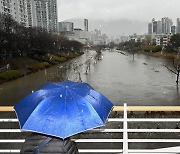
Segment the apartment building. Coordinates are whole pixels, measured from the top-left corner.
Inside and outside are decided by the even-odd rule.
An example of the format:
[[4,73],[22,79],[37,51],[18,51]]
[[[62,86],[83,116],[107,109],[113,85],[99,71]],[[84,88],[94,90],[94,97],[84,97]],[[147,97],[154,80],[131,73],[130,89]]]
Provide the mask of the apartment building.
[[21,24],[22,25],[28,27],[28,21],[27,6],[27,1],[25,0],[0,0],[0,13],[4,14],[8,14],[12,16],[14,20]]
[[43,29],[45,29],[49,32],[58,32],[58,26],[57,19],[58,21],[57,12],[57,0],[0,0],[0,13],[6,14],[10,14],[16,21],[24,26],[29,27],[39,27]]
[[180,33],[180,18],[177,18],[177,33]]
[[57,0],[34,0],[35,4],[33,7],[35,7],[36,16],[37,26],[38,27],[45,29],[50,32],[56,32],[54,33],[58,32],[58,24],[57,19],[58,21],[57,10]]
[[37,16],[36,12],[35,1],[33,0],[27,0],[27,7],[28,21],[28,26],[31,27],[37,27]]

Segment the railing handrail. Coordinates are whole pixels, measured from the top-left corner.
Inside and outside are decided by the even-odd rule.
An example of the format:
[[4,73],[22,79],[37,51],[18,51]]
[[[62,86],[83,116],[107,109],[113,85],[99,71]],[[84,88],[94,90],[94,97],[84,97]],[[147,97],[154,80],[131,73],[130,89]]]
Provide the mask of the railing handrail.
[[[145,154],[146,153],[164,153],[162,154],[169,153],[177,153],[177,149],[172,148],[172,149],[165,150],[167,149],[157,149],[159,150],[151,149],[128,149],[128,143],[138,143],[142,142],[147,143],[179,143],[180,139],[128,139],[128,133],[138,133],[159,132],[164,133],[168,132],[175,133],[180,132],[180,129],[129,129],[128,126],[128,122],[180,122],[180,118],[128,118],[127,116],[127,112],[130,111],[136,112],[140,111],[161,112],[167,111],[172,112],[180,111],[180,106],[127,106],[125,103],[124,106],[114,106],[113,111],[117,111],[124,112],[124,114],[123,118],[109,118],[108,121],[111,122],[123,122],[123,128],[115,129],[95,129],[87,131],[87,132],[114,133],[123,133],[123,138],[121,139],[74,139],[76,143],[80,143],[82,142],[87,143],[92,142],[109,143],[107,142],[114,143],[119,143],[119,142],[123,143],[123,149],[79,149],[80,154],[81,153],[104,153],[102,152],[109,153],[121,153],[125,154],[136,153],[140,154],[141,153]],[[24,139],[0,139],[0,143],[22,143],[26,140]],[[0,153],[19,153],[21,149],[0,149]],[[0,106],[0,111],[5,112],[12,112],[14,111],[13,106]],[[18,133],[23,132],[19,129],[0,129],[0,133],[5,132],[14,132]],[[0,123],[5,122],[18,122],[18,119],[14,118],[15,119],[0,119]],[[176,147],[179,148],[180,150],[180,147]]]
[[[127,111],[131,111],[138,112],[142,111],[146,112],[144,111],[148,111],[151,112],[149,111],[159,112],[157,111],[162,112],[166,111],[169,112],[180,111],[180,106],[127,106]],[[14,110],[13,106],[0,106],[0,111],[5,112],[13,112]],[[122,111],[120,112],[124,111],[124,106],[114,106],[113,109],[113,111]]]
[[[180,141],[180,139],[128,139],[128,143],[143,143],[141,142],[146,143],[163,143],[161,142],[166,143],[179,143]],[[71,139],[74,141],[78,143],[96,143],[98,142],[103,143],[121,143],[125,140],[121,139]],[[25,139],[0,139],[0,143],[21,143],[25,142]]]
[[124,113],[123,117],[124,115],[123,129],[123,154],[128,154],[128,129],[127,114],[127,105],[125,102],[124,107]]
[[[128,117],[127,122],[180,122],[180,118],[129,118]],[[108,118],[108,122],[122,122],[125,120],[122,118]],[[0,119],[0,122],[18,122],[18,119],[14,118],[15,119]]]

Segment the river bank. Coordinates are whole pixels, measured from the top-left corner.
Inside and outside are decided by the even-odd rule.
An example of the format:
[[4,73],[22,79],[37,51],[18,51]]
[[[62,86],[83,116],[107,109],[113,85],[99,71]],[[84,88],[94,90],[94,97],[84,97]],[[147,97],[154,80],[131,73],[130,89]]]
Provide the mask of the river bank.
[[177,53],[173,52],[171,52],[173,53],[164,51],[154,52],[148,52],[140,51],[140,53],[144,53],[143,54],[156,57],[168,59],[177,58]]
[[[83,55],[68,61],[37,72],[29,75],[25,75],[24,77],[4,83],[0,85],[0,103],[3,105],[14,105],[31,92],[36,90],[44,84],[48,82],[54,82],[61,81],[65,79],[76,81],[79,81],[79,76],[83,82],[86,82],[110,99],[115,105],[121,105],[125,103],[129,105],[159,105],[168,106],[179,105],[180,99],[180,92],[175,82],[175,75],[170,72],[163,66],[163,62],[161,58],[159,58],[142,54],[135,54],[134,61],[131,55],[127,56],[118,53],[106,50],[102,52],[102,59],[98,61],[95,61],[94,58],[91,59],[90,68],[86,74],[89,58],[96,55],[96,51],[86,51]],[[74,64],[79,67],[74,70]]]
[[5,82],[19,78],[24,76],[25,75],[37,72],[38,71],[45,69],[58,64],[63,63],[67,61],[77,57],[83,54],[83,52],[62,52],[60,53],[52,54],[48,54],[40,56],[34,56],[26,57],[10,58],[3,60],[1,60],[0,64],[0,68],[3,68],[3,71],[0,72],[0,84],[4,82]]
[[[156,57],[167,59],[171,59],[175,58],[175,59],[179,57],[176,55],[179,55],[175,52],[162,51],[164,50],[156,52],[146,52],[142,50],[134,51],[133,48],[131,52],[131,50],[122,50],[123,51],[128,52],[130,54],[135,55],[137,53],[141,53],[142,54],[151,56]],[[121,51],[121,49],[116,49],[120,51]]]

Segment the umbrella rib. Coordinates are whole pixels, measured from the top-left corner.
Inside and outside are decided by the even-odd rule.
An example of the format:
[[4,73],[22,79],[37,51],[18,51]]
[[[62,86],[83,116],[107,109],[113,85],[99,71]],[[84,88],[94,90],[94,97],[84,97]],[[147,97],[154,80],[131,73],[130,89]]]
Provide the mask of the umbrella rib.
[[[44,86],[48,84],[56,85],[60,87],[60,86],[63,87],[63,85],[60,85],[54,82],[50,82],[44,85]],[[42,89],[44,87],[42,86],[40,89]],[[54,87],[53,88],[54,90]]]
[[[100,100],[98,100],[94,97],[92,95],[88,95],[95,99],[98,103],[101,109],[102,107],[105,111],[104,105],[103,107],[100,102],[98,101]],[[91,103],[87,102],[91,105],[92,107]],[[101,119],[102,121],[104,120],[102,119]],[[87,100],[86,97],[85,99]],[[94,91],[94,90],[93,89],[93,91]],[[96,110],[96,112],[97,112],[97,111]]]
[[[88,103],[90,102],[84,97],[83,97],[91,107],[98,116],[99,116],[97,112],[91,104],[92,103]],[[73,96],[70,89],[69,88],[70,94],[71,92],[72,97],[75,101],[76,102],[76,101]],[[97,101],[100,106],[101,107],[102,107],[100,103],[98,102],[100,101]],[[103,123],[104,123],[102,119],[101,118],[100,116],[100,120],[101,119]],[[75,95],[76,95],[80,96],[81,95],[79,95],[75,93]],[[82,121],[83,127],[84,125],[84,123]],[[93,98],[96,100],[94,97]],[[80,115],[82,118],[81,114]],[[83,96],[81,96],[81,97],[82,97]],[[78,103],[76,103],[76,104],[77,104]],[[78,108],[78,110],[79,110],[79,109]],[[85,128],[86,127],[84,127],[84,128]]]
[[[68,89],[73,99],[76,104],[78,111],[80,111],[77,104],[77,101],[73,96],[71,91],[68,87]],[[81,117],[81,122],[84,128],[85,128],[85,124],[84,126],[82,115],[81,116],[80,112],[78,112],[80,117]],[[79,96],[79,95],[78,94],[78,96]],[[82,97],[82,96],[81,95],[81,97]]]
[[[76,95],[82,97],[86,99],[88,103],[92,106],[91,103],[89,103],[87,99],[84,97],[78,94],[73,92],[73,91],[69,89],[70,92],[74,100],[75,100],[72,94],[72,92]],[[102,107],[102,106],[96,98],[91,95],[88,95],[95,99],[98,103],[100,107],[101,109]],[[96,109],[95,112],[97,113]],[[95,90],[91,89],[92,90],[94,91]],[[102,121],[104,120],[102,119],[101,119]],[[104,106],[103,108],[105,109]],[[99,92],[98,91],[98,93],[99,93]],[[101,95],[102,95],[102,94],[101,93]],[[107,118],[106,119],[107,121]]]
[[67,110],[67,105],[66,98],[67,94],[67,90],[66,88],[65,101],[65,105],[64,112],[64,116],[63,121],[64,119],[64,127],[65,129],[63,130],[66,130],[66,125],[65,118]]
[[[102,107],[98,100],[97,99],[90,95],[88,95],[95,99],[98,103],[100,107],[101,109]],[[92,104],[87,101],[92,107],[93,107]],[[102,120],[100,116],[100,118],[103,122],[103,118]],[[95,112],[97,113],[96,109]],[[85,99],[87,100],[86,97]]]
[[[76,87],[78,88],[74,87],[78,85],[73,85],[71,86],[75,89],[83,89],[84,91],[84,88]],[[94,90],[93,87],[89,86],[89,88],[86,84],[88,90],[92,90],[90,89]],[[80,83],[78,84],[82,84],[84,83]]]
[[[29,119],[30,116],[31,118],[31,116],[35,111],[36,109],[37,111],[37,107],[41,105],[40,104],[44,102],[44,100],[42,101],[37,105],[33,111],[33,113],[32,111],[28,118],[24,124],[25,125]],[[56,105],[52,106],[47,110],[47,111],[42,114],[44,114],[49,111],[49,110],[55,106]]]
[[86,83],[78,83],[70,86],[77,89],[85,89],[83,88],[78,88],[80,87],[76,88],[75,86],[82,85],[87,85],[85,86],[89,89],[94,89],[94,88]]

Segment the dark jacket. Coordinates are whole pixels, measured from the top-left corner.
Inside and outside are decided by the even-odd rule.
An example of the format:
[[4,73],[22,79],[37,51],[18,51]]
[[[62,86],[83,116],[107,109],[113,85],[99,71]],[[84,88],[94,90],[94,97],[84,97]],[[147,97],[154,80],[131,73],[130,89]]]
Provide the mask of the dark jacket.
[[[76,146],[75,142],[72,141],[68,138],[64,140],[57,138],[54,137],[50,138],[50,141],[47,141],[49,138],[51,136],[46,136],[41,134],[33,133],[28,137],[26,138],[25,143],[24,143],[22,148],[20,154],[35,154],[35,150],[37,154],[78,154],[78,150]],[[46,140],[47,142],[46,144]]]

